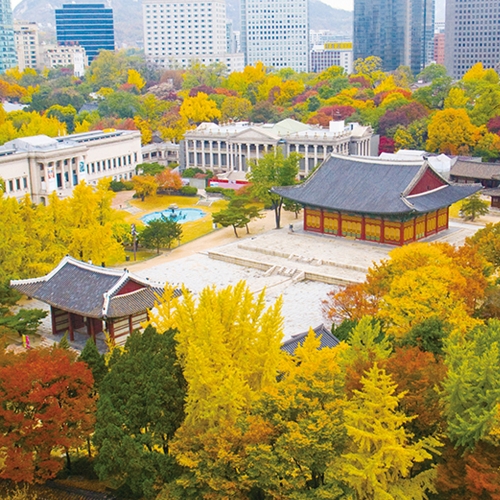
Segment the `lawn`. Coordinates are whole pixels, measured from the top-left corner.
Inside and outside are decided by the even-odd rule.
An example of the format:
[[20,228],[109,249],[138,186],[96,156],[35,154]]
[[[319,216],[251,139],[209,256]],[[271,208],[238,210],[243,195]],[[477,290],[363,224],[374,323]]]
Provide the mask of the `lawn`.
[[130,204],[134,207],[142,211],[135,214],[128,213],[125,217],[126,222],[130,224],[134,223],[140,226],[145,226],[141,219],[146,214],[167,209],[171,204],[175,204],[180,208],[195,208],[203,210],[207,215],[199,220],[183,223],[182,226],[183,233],[181,239],[182,244],[192,241],[213,231],[213,226],[211,214],[220,210],[226,207],[228,203],[226,200],[219,200],[214,202],[210,207],[197,205],[199,198],[195,197],[157,195],[148,197],[143,201],[136,199],[131,200]]

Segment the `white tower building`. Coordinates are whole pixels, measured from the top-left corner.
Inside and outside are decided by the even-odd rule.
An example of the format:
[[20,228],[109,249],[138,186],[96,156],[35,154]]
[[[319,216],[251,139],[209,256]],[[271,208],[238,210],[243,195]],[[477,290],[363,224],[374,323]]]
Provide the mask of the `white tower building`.
[[241,0],[241,39],[242,49],[246,57],[246,64],[253,64],[259,61],[263,62],[266,66],[281,68],[289,67],[300,72],[309,70],[309,41],[308,0]]
[[144,43],[145,53],[148,60],[166,68],[187,67],[193,61],[198,61],[206,65],[215,62],[225,63],[229,71],[241,71],[244,66],[244,59],[242,54],[227,54],[226,19],[226,7],[225,0],[143,0]]

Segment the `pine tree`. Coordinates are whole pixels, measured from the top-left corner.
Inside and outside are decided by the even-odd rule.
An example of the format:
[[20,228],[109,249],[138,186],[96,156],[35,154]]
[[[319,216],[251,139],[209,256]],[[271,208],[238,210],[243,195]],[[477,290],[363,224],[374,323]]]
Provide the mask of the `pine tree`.
[[148,327],[143,333],[135,332],[129,337],[123,349],[115,349],[109,361],[109,372],[101,381],[94,444],[98,447],[95,469],[101,479],[110,480],[114,485],[123,489],[124,493],[153,498],[163,484],[176,476],[178,468],[170,452],[170,443],[184,416],[185,382],[175,352],[174,329],[159,335],[153,327]]
[[94,341],[92,338],[89,338],[86,343],[84,348],[79,356],[79,360],[85,362],[91,370],[93,375],[94,381],[94,386],[97,390],[103,379],[108,372],[108,370],[104,358],[104,356],[100,354]]
[[488,326],[477,328],[465,338],[458,335],[451,336],[445,348],[445,362],[448,368],[447,376],[444,382],[444,393],[445,413],[448,423],[448,436],[455,445],[471,448],[488,434],[495,421],[500,400],[500,320],[490,320]]

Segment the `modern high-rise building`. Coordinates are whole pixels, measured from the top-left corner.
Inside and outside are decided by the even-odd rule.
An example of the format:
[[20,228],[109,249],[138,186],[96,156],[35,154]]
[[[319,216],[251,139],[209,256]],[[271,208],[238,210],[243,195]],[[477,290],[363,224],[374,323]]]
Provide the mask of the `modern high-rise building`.
[[206,65],[217,62],[225,63],[229,71],[241,71],[244,67],[244,54],[228,53],[228,47],[226,25],[226,5],[224,0],[143,0],[144,46],[146,56],[149,61],[160,66],[170,68],[189,66],[194,60]]
[[252,65],[259,61],[270,67],[281,68],[288,67],[300,72],[309,71],[309,39],[308,0],[241,0],[241,41],[242,49],[245,54],[246,64]]
[[105,8],[104,4],[65,4],[62,8],[55,10],[56,22],[56,29],[57,41],[59,45],[72,45],[76,44],[84,47],[90,64],[97,55],[100,50],[115,50],[115,41],[114,32],[113,13],[112,9]]
[[37,69],[41,67],[38,27],[37,22],[20,22],[16,21],[14,24],[14,33],[18,64],[19,71],[24,71],[25,68]]
[[494,68],[500,61],[500,5],[498,0],[446,0],[445,54],[445,63],[449,75],[457,79],[462,77],[474,64],[481,62],[485,68]]
[[402,65],[410,67],[413,73],[419,73],[433,58],[434,26],[434,16],[435,0],[354,0],[354,31],[353,35],[354,51],[354,60],[371,56],[377,56],[381,58],[384,71],[392,71]]
[[10,0],[0,0],[0,73],[4,72],[8,69],[17,66],[17,58],[14,37],[14,33]]

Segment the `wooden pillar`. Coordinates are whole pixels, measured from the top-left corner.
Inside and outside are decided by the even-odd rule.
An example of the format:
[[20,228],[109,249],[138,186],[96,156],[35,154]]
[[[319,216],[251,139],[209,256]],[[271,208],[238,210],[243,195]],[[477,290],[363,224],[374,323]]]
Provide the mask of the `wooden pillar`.
[[133,318],[131,314],[128,318],[129,320],[129,333],[132,334],[133,328],[133,322],[132,318]]
[[50,307],[51,319],[52,333],[53,335],[57,335],[56,318],[53,306]]
[[385,243],[385,229],[384,218],[382,215],[381,220],[381,232],[380,243]]
[[114,324],[112,319],[106,320],[108,332],[111,339],[114,341]]
[[427,222],[428,220],[428,213],[426,213],[425,216],[425,237],[427,237],[429,235]]
[[74,341],[74,332],[73,319],[73,315],[72,313],[68,313],[68,325],[69,323],[68,329],[69,333],[69,337],[71,341]]
[[400,222],[400,246],[404,245],[404,228],[405,224],[404,222]]
[[304,206],[304,210],[303,225],[303,230],[306,231],[307,227],[307,208],[308,207]]
[[449,227],[449,207],[447,207],[446,222],[446,229],[450,228]]
[[417,227],[416,220],[417,222],[417,217],[414,217],[413,222],[414,230],[414,234],[413,241],[417,241],[417,232],[416,234]]
[[320,209],[320,229],[319,227],[320,233],[324,234],[324,214],[323,209]]
[[360,239],[362,240],[366,240],[366,236],[365,221],[365,217],[363,214],[361,217],[362,221],[361,222],[361,235]]

